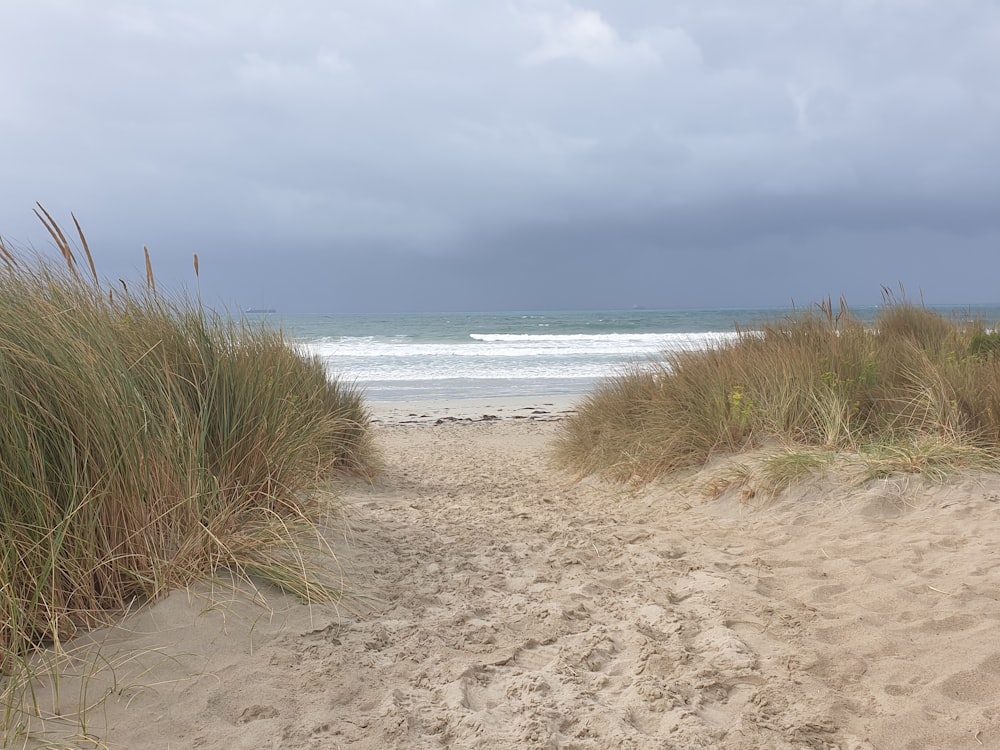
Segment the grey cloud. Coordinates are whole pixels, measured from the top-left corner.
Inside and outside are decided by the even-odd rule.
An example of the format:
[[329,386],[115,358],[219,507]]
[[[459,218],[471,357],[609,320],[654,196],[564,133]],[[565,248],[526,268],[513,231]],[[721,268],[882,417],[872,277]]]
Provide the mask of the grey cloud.
[[[961,246],[969,263],[991,267],[999,219],[991,200],[1000,187],[1000,98],[991,78],[1000,66],[1000,9],[988,0],[951,3],[692,0],[654,5],[636,0],[461,2],[453,0],[268,3],[263,2],[83,4],[53,0],[14,0],[4,10],[7,59],[19,61],[0,78],[0,141],[6,178],[0,187],[0,234],[44,246],[45,236],[30,214],[35,199],[63,218],[76,211],[111,276],[129,272],[148,243],[166,279],[189,280],[190,253],[199,251],[207,268],[240,269],[211,283],[214,296],[235,305],[270,285],[282,306],[434,309],[456,305],[518,306],[545,298],[544,279],[552,300],[573,308],[627,303],[632,288],[653,290],[651,276],[718,274],[752,252],[774,262],[746,265],[739,280],[759,302],[781,304],[820,277],[862,286],[875,298],[888,269],[850,275],[828,267],[833,236],[918,276],[926,268],[926,283],[984,299],[985,283],[941,262],[933,244]],[[725,304],[733,287],[690,282],[659,305],[700,293],[706,305]],[[333,302],[323,294],[321,280],[348,274],[362,281]]]

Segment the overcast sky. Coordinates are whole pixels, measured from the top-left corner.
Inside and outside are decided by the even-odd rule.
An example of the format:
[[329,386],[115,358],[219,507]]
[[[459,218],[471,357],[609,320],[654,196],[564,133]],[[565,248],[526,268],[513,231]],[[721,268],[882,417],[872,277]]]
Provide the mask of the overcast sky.
[[219,305],[279,307],[283,312],[728,307],[811,303],[828,294],[861,304],[878,301],[881,285],[904,287],[932,303],[1000,303],[1000,3],[991,0],[162,0],[1,0],[0,5],[0,235],[11,244],[47,249],[48,237],[32,212],[36,200],[71,227],[70,211],[80,220],[105,276],[142,279],[143,245],[149,245],[161,286],[193,287],[192,253],[200,253],[202,289]]

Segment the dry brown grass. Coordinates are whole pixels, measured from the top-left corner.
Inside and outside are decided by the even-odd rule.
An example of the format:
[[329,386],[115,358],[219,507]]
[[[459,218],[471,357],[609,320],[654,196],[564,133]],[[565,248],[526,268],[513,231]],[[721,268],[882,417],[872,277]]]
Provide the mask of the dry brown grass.
[[781,320],[764,322],[757,330],[738,331],[737,338],[704,351],[669,352],[658,366],[639,368],[604,383],[581,404],[576,415],[565,422],[556,453],[562,464],[580,475],[599,474],[621,481],[646,481],[681,468],[703,464],[712,453],[749,450],[770,439],[831,450],[860,451],[876,446],[956,446],[995,455],[1000,449],[1000,361],[984,322],[958,322],[906,301],[888,304],[872,327],[854,320],[842,299],[838,308],[829,301]]
[[358,390],[330,380],[320,361],[301,357],[276,331],[227,319],[184,299],[170,299],[157,291],[147,251],[147,285],[140,293],[102,286],[83,233],[79,232],[92,278],[81,276],[71,242],[41,206],[38,213],[63,256],[61,267],[0,244],[0,459],[0,670],[0,691],[8,712],[0,721],[0,737],[17,722],[14,697],[21,694],[34,649],[62,641],[111,613],[224,567],[252,573],[313,599],[331,595],[302,543],[326,510],[314,490],[325,478],[338,471],[368,472],[373,464],[368,411]]

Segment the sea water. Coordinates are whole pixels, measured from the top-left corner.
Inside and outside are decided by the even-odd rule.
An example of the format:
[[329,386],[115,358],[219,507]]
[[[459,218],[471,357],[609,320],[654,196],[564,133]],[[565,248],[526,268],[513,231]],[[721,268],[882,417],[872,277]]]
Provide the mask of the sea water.
[[[371,401],[387,402],[515,396],[584,394],[601,381],[633,367],[648,365],[664,351],[702,349],[735,336],[737,327],[749,331],[762,322],[787,316],[792,310],[775,309],[649,310],[562,312],[460,313],[370,315],[261,315],[269,325],[278,326],[303,352],[320,357],[333,377],[361,386]],[[1000,319],[1000,308],[966,307],[937,308],[948,315],[992,321]],[[871,321],[877,312],[876,308],[851,309],[854,316]]]

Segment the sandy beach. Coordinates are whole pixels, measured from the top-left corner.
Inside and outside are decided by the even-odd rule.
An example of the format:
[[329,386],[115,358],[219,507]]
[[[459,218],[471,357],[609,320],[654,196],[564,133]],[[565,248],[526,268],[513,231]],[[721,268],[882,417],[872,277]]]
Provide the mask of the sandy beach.
[[[769,499],[733,490],[712,501],[696,490],[697,477],[635,489],[588,479],[578,483],[549,466],[548,448],[571,401],[539,398],[528,401],[377,406],[373,429],[386,467],[375,483],[340,486],[347,532],[330,532],[350,596],[336,605],[306,605],[266,588],[255,598],[212,585],[181,592],[67,645],[73,654],[59,687],[40,685],[37,702],[48,718],[39,737],[79,747],[146,748],[740,748],[871,750],[1000,747],[1000,537],[1000,477],[969,475],[943,486],[904,476],[858,487],[828,475]],[[71,737],[72,721],[83,705],[86,737]]]

